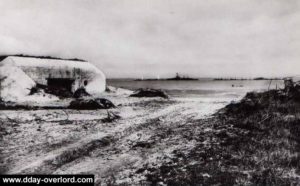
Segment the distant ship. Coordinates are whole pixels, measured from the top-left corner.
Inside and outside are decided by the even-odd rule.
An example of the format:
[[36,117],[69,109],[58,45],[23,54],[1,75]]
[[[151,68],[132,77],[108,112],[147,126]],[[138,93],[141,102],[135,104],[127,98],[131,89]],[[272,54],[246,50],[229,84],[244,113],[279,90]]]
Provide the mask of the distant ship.
[[159,81],[157,80],[162,81],[187,81],[200,80],[196,78],[191,78],[187,76],[180,76],[179,73],[176,73],[176,76],[172,78],[160,79],[158,75],[156,79],[143,79],[145,78],[139,79],[135,79],[135,81]]
[[237,81],[252,80],[284,80],[281,78],[270,78],[258,77],[256,78],[215,78],[212,80],[217,81]]
[[189,78],[191,77],[185,76],[181,77],[178,72],[177,74],[176,72],[176,76],[173,78],[169,78],[165,80],[174,80],[178,81],[183,80],[197,80],[199,79],[193,78]]

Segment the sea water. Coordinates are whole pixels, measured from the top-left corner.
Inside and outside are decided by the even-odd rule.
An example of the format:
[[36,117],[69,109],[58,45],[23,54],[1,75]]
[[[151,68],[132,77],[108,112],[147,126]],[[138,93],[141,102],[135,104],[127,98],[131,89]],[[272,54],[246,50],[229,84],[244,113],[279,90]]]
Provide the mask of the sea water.
[[283,88],[283,80],[224,80],[202,79],[190,81],[166,81],[162,80],[150,81],[136,81],[132,79],[111,79],[106,83],[111,86],[133,90],[141,88],[148,88],[161,89],[165,91],[169,95],[173,98],[184,101],[188,104],[192,104],[199,114],[199,118],[209,115],[213,113],[217,110],[232,102],[238,101],[245,96],[247,92],[251,92],[253,91],[258,92],[265,91],[269,89],[279,89]]
[[197,80],[189,81],[166,81],[162,80],[150,81],[136,81],[132,79],[110,79],[106,82],[111,86],[135,90],[141,88],[148,88],[161,89],[166,91],[170,95],[174,97],[226,97],[230,97],[234,98],[244,96],[247,92],[256,91],[256,92],[263,91],[270,89],[278,89],[283,88],[283,80],[216,80],[205,78]]

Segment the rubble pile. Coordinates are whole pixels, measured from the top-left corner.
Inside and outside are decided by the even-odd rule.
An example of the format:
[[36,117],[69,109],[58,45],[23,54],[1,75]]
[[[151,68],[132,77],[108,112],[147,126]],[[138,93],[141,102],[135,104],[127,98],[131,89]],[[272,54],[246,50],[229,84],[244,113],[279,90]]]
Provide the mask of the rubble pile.
[[110,101],[106,99],[102,98],[98,98],[94,99],[92,98],[90,99],[78,99],[71,101],[71,102],[68,107],[69,109],[84,110],[104,109],[116,108],[115,107],[115,105]]
[[164,91],[155,89],[140,89],[136,90],[132,95],[131,93],[130,97],[157,97],[168,98],[168,96]]

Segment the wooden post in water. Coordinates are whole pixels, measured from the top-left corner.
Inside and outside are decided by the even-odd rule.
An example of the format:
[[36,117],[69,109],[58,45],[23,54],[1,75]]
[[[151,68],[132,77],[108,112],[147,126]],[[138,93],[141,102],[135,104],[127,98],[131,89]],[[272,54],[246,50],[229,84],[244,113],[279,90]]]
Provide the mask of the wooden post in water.
[[268,87],[268,91],[269,91],[272,81],[272,79],[271,79]]

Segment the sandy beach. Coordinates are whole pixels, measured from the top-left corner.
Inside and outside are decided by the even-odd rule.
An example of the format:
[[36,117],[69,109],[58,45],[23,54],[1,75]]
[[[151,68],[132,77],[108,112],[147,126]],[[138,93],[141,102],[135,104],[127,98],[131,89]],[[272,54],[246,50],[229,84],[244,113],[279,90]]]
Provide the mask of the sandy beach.
[[[109,111],[121,115],[121,119],[110,123],[105,123],[100,120],[107,117],[107,110],[88,110],[84,111],[68,110],[64,110],[0,111],[2,133],[1,156],[1,167],[3,173],[12,174],[38,173],[47,174],[85,174],[83,173],[95,174],[98,181],[109,179],[114,176],[118,183],[124,182],[137,183],[142,180],[146,180],[145,173],[138,174],[135,172],[147,166],[154,167],[158,167],[162,161],[166,161],[165,157],[173,157],[173,151],[177,149],[187,150],[192,149],[196,142],[195,140],[186,140],[181,138],[182,135],[188,135],[188,131],[184,134],[180,133],[176,134],[168,134],[169,129],[184,128],[188,129],[190,125],[211,114],[225,103],[222,103],[211,108],[201,108],[198,100],[172,98],[168,99],[158,98],[136,98],[128,97],[128,94],[107,93],[104,97],[110,100],[118,107]],[[201,130],[211,130],[209,126],[202,125]],[[202,114],[201,110],[206,109],[206,115]]]
[[[272,131],[266,126],[270,126],[272,122],[263,115],[265,107],[257,108],[250,114],[253,104],[244,101],[251,100],[255,102],[256,97],[246,97],[240,102],[232,104],[225,101],[213,105],[203,104],[203,99],[173,98],[166,99],[160,98],[139,98],[129,97],[130,91],[113,91],[102,96],[116,104],[117,108],[109,109],[109,113],[114,113],[122,117],[112,122],[103,122],[108,114],[108,110],[72,110],[68,109],[58,110],[32,110],[0,111],[1,131],[1,173],[6,174],[94,174],[96,179],[96,185],[125,185],[156,184],[160,185],[201,184],[210,185],[221,183],[226,185],[239,184],[245,185],[270,179],[283,184],[299,180],[297,159],[299,154],[296,148],[299,139],[292,133],[290,125],[295,125],[299,120],[298,116],[290,116],[291,113],[284,113],[272,111],[272,120],[281,121],[289,123],[289,128],[281,129],[276,129],[269,135],[263,131]],[[284,161],[283,169],[279,165],[283,162],[275,162],[274,158],[281,156],[275,161]],[[274,138],[273,133],[280,136]],[[260,93],[263,99],[265,93]],[[294,108],[299,109],[297,103]],[[275,171],[268,174],[268,170]]]

